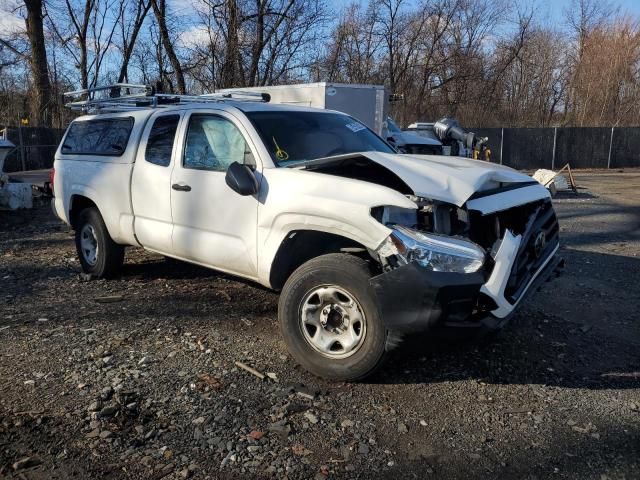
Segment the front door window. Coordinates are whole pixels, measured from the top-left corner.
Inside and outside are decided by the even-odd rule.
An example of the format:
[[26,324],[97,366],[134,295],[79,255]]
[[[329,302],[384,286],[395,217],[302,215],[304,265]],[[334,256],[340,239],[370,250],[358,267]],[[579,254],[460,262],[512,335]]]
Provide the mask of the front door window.
[[228,120],[219,116],[195,114],[190,118],[186,141],[183,164],[184,168],[214,171],[226,171],[230,164],[234,162],[243,163],[248,149],[246,141],[236,126]]

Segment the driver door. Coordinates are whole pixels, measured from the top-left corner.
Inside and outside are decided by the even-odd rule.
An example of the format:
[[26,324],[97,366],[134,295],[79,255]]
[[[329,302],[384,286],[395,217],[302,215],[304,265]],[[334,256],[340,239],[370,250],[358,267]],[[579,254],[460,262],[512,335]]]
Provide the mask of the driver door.
[[257,278],[257,261],[256,238],[258,201],[257,196],[240,196],[226,185],[225,176],[228,166],[235,161],[246,164],[245,159],[252,162],[254,149],[247,141],[248,137],[241,124],[224,112],[213,113],[209,110],[191,113],[183,124],[182,135],[182,152],[172,172],[171,185],[171,206],[173,221],[173,250],[177,256],[221,270],[253,279]]

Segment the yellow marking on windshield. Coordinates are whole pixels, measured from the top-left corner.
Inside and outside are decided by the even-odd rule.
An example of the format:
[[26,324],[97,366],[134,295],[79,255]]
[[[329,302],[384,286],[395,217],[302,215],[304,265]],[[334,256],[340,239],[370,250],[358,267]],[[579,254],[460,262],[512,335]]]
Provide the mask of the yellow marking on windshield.
[[276,140],[275,137],[272,137],[273,142],[276,148],[275,154],[278,159],[281,160],[286,160],[290,159],[288,154],[285,150],[281,149]]

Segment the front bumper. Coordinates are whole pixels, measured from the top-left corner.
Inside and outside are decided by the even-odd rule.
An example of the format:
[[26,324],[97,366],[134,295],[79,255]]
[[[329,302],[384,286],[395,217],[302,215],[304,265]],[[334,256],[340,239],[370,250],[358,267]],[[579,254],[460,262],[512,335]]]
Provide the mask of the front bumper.
[[557,254],[556,247],[524,288],[515,302],[511,302],[505,298],[505,286],[510,275],[515,257],[522,237],[509,234],[504,239],[494,258],[494,266],[488,278],[481,272],[468,274],[436,272],[424,268],[413,262],[372,278],[370,283],[376,294],[386,328],[399,333],[411,333],[423,331],[437,326],[460,327],[480,327],[488,329],[499,329],[511,318],[516,307],[531,291],[535,291],[540,284],[559,272],[565,262]]

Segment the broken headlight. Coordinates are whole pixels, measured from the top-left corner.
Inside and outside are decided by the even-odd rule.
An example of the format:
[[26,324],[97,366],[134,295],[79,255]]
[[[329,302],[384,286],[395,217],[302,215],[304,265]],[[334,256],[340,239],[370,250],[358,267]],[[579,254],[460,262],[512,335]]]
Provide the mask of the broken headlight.
[[485,257],[485,251],[473,242],[458,238],[422,232],[396,225],[392,233],[377,251],[380,256],[385,259],[395,256],[400,263],[408,263],[414,261],[424,267],[437,272],[472,273],[478,271],[484,263]]

